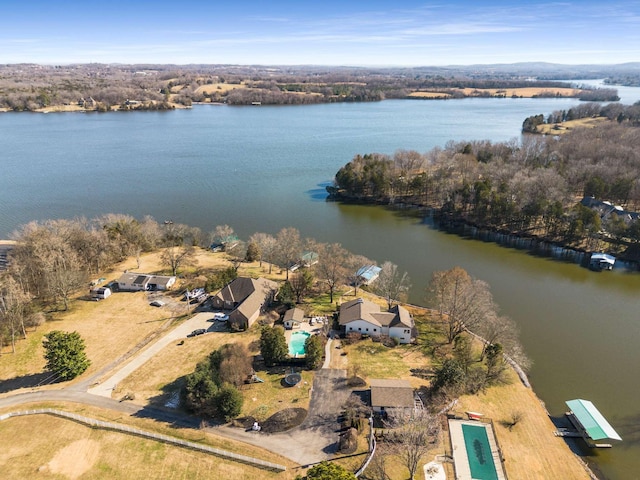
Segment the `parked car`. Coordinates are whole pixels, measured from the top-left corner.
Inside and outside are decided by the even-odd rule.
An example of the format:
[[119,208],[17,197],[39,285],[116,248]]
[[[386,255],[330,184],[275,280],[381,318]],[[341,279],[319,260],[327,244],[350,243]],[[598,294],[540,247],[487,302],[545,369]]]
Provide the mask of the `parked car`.
[[214,314],[214,320],[224,322],[222,321],[227,321],[229,318],[229,316],[223,313],[219,312],[218,312]]
[[164,302],[160,300],[155,300],[151,302],[150,305],[156,307],[161,307],[165,305],[165,302]]
[[192,331],[189,335],[188,333],[187,337],[192,337],[204,334],[205,332],[206,334],[206,329],[202,328]]

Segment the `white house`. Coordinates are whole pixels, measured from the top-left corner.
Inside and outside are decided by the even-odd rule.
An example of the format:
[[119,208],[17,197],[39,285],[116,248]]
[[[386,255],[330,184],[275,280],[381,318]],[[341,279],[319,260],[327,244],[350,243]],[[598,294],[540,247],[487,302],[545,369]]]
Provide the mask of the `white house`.
[[395,306],[388,312],[382,312],[378,305],[370,301],[360,298],[347,302],[340,306],[339,324],[345,329],[345,333],[355,332],[375,337],[383,335],[398,339],[399,343],[410,343],[412,339],[412,332],[415,324],[413,319],[407,310],[399,305]]
[[124,272],[118,280],[118,289],[122,291],[143,291],[164,290],[168,290],[175,284],[176,278],[175,276],[164,276],[131,272]]

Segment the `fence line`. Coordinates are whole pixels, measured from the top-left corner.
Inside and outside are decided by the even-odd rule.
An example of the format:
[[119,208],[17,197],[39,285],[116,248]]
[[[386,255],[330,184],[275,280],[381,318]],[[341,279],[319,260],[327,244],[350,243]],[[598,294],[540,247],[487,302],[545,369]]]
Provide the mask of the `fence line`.
[[369,449],[369,454],[359,469],[355,472],[355,476],[358,477],[364,472],[372,460],[376,450],[377,446],[377,441],[376,443],[374,432],[373,417],[369,417],[370,428]]
[[71,413],[53,409],[36,409],[12,412],[0,415],[0,421],[14,417],[38,414],[47,414],[72,420],[89,426],[92,428],[97,428],[116,431],[139,436],[166,443],[187,448],[233,460],[260,468],[272,471],[286,471],[286,466],[261,460],[256,458],[238,454],[201,444],[164,435],[146,431],[124,425],[99,420]]

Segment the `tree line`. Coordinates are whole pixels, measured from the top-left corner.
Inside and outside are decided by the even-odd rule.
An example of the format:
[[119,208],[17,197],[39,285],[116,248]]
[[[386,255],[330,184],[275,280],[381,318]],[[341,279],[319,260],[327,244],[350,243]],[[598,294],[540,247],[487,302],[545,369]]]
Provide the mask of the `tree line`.
[[[339,200],[394,205],[410,205],[432,208],[443,222],[462,222],[527,237],[536,237],[570,246],[595,250],[604,248],[633,260],[637,257],[635,245],[640,242],[640,225],[637,220],[611,215],[603,219],[598,212],[579,204],[583,196],[590,196],[619,205],[630,211],[636,211],[640,205],[640,132],[635,121],[605,122],[594,128],[575,128],[561,137],[526,136],[506,142],[476,141],[448,142],[444,148],[437,147],[426,153],[402,150],[390,155],[376,153],[357,155],[337,172],[333,186],[327,188],[331,196]],[[605,108],[612,116],[621,106],[613,105]],[[623,111],[635,111],[637,104]]]
[[640,126],[640,101],[630,106],[617,103],[610,103],[604,106],[598,103],[592,102],[573,107],[567,110],[558,110],[553,112],[546,117],[542,113],[528,117],[523,122],[522,129],[523,133],[539,133],[537,126],[545,124],[559,124],[568,121],[589,118],[601,117],[613,121],[620,123],[629,123],[634,126]]
[[[353,284],[357,290],[361,282],[356,273],[362,266],[376,264],[371,259],[350,252],[338,243],[324,244],[309,238],[303,238],[298,230],[292,227],[284,228],[274,235],[257,231],[245,241],[238,238],[230,225],[219,225],[206,235],[198,228],[172,222],[160,223],[148,216],[140,220],[125,214],[107,214],[91,220],[83,218],[31,222],[21,227],[11,235],[17,244],[10,250],[7,270],[0,273],[0,346],[10,345],[14,351],[17,339],[26,337],[27,329],[41,325],[46,319],[49,312],[68,309],[72,299],[78,292],[89,288],[91,279],[129,257],[137,258],[138,269],[142,253],[160,250],[161,261],[168,274],[177,275],[193,265],[197,248],[220,244],[232,265],[215,272],[208,272],[205,286],[207,291],[217,291],[236,277],[238,269],[243,262],[257,261],[269,264],[269,274],[275,264],[286,272],[286,280],[281,290],[282,303],[291,306],[300,302],[314,287],[326,290],[332,303],[337,289],[346,284]],[[385,262],[381,276],[381,294],[390,302],[401,300],[408,290],[408,279],[402,279],[393,264]],[[311,268],[292,268],[303,265],[302,260],[304,252],[312,252],[318,260]],[[201,286],[186,281],[187,288]]]
[[[90,110],[107,111],[111,110],[170,109],[177,105],[190,106],[195,102],[219,102],[237,105],[262,104],[298,104],[375,101],[396,98],[406,98],[409,93],[424,89],[438,89],[454,98],[463,98],[462,89],[511,88],[531,86],[530,73],[526,74],[499,72],[479,72],[463,68],[453,69],[429,68],[401,69],[397,68],[377,69],[339,67],[291,67],[273,68],[254,66],[205,65],[124,65],[82,64],[59,66],[50,65],[19,64],[15,65],[0,65],[0,107],[15,111],[32,111],[53,106],[76,105]],[[613,101],[618,99],[615,89],[580,86],[579,99],[590,101]],[[544,88],[567,87],[566,83],[550,80],[538,80],[534,86]],[[215,84],[219,88],[202,88]]]

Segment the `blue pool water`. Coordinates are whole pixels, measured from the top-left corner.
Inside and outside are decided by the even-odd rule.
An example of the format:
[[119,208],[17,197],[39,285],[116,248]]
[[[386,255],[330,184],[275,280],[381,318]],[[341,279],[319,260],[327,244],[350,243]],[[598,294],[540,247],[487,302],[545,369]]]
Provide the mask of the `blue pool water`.
[[483,425],[471,425],[463,424],[462,429],[472,478],[480,480],[498,480],[498,477],[493,459],[486,429]]
[[301,356],[305,354],[305,345],[306,339],[311,336],[308,332],[298,331],[292,333],[290,342],[289,343],[289,354],[294,357],[297,356]]

